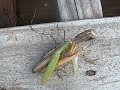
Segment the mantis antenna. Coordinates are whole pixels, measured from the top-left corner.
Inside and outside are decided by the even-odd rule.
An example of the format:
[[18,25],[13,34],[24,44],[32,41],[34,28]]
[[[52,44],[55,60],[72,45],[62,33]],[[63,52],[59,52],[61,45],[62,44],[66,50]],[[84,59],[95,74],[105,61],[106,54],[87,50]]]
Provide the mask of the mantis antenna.
[[55,44],[57,43],[57,42],[53,36],[54,35],[42,33],[38,33],[37,31],[32,28],[32,26],[30,26],[31,30],[37,33],[37,34],[48,35],[54,40]]

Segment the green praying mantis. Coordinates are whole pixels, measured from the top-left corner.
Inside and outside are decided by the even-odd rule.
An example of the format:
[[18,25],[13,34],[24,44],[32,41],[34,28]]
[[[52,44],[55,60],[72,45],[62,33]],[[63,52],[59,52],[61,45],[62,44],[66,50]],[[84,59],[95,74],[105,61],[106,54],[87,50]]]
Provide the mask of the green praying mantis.
[[43,59],[33,70],[33,72],[36,72],[34,73],[39,72],[44,71],[44,72],[41,82],[43,83],[47,82],[50,78],[51,74],[52,74],[56,67],[58,67],[70,61],[71,61],[73,65],[74,71],[75,73],[78,69],[78,62],[77,64],[78,57],[79,55],[84,53],[84,51],[85,50],[81,49],[76,52],[75,51],[79,42],[90,40],[95,38],[96,34],[95,34],[94,30],[88,29],[90,30],[87,30],[81,33],[76,36],[75,37],[73,40],[63,42],[61,45],[53,49],[46,54]]

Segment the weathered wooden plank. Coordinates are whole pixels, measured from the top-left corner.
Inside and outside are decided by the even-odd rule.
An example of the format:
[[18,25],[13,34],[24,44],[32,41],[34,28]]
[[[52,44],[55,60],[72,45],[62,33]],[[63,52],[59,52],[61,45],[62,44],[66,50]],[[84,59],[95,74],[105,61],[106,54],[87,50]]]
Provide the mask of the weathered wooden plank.
[[17,17],[17,24],[18,26],[21,25],[19,26],[23,25],[27,25],[41,23],[46,23],[55,22],[59,20],[59,16],[58,16],[59,14],[57,12],[58,9],[56,3],[57,5],[57,0],[16,0]]
[[58,5],[60,16],[61,21],[67,21],[74,20],[78,20],[78,18],[76,10],[76,6],[75,5],[74,0],[57,0],[58,4]]
[[[0,87],[4,87],[8,90],[58,90],[110,90],[118,90],[120,89],[119,84],[120,86],[120,17],[115,17],[117,18],[107,18],[101,19],[85,20],[70,22],[53,23],[49,24],[34,25],[32,26],[36,32],[31,30],[32,29],[28,26],[11,28],[0,29]],[[57,41],[57,43],[63,42],[62,39],[64,33],[62,30],[66,30],[66,41],[70,38],[72,38],[80,32],[81,32],[88,29],[94,29],[97,34],[97,35],[96,39],[86,42],[79,44],[79,47],[83,47],[85,49],[87,58],[90,58],[90,61],[94,61],[95,64],[91,64],[86,62],[80,57],[79,68],[78,73],[74,76],[73,76],[71,68],[73,68],[69,65],[64,68],[64,69],[67,73],[63,80],[58,79],[57,75],[55,73],[53,74],[51,79],[48,83],[48,85],[40,85],[41,74],[33,74],[32,71],[33,67],[37,64],[47,51],[48,51],[53,47],[55,46],[54,40],[48,35],[37,34],[40,33],[45,33],[52,34]],[[84,73],[89,70],[93,70],[96,71],[96,75],[92,76],[88,76]]]
[[15,0],[0,0],[0,27],[4,27],[15,26],[16,24],[16,11],[15,8],[16,10],[15,6],[16,6]]
[[84,19],[95,18],[99,18],[103,17],[102,10],[102,8],[100,0],[75,0],[77,10],[79,19]]
[[84,19],[93,18],[99,18],[103,17],[101,4],[100,0],[58,0],[58,4],[60,15],[61,21],[65,21],[76,20]]
[[116,16],[120,16],[120,0],[114,0],[116,1],[112,0],[110,1],[108,0],[101,0],[101,2],[102,4],[104,17],[111,17]]

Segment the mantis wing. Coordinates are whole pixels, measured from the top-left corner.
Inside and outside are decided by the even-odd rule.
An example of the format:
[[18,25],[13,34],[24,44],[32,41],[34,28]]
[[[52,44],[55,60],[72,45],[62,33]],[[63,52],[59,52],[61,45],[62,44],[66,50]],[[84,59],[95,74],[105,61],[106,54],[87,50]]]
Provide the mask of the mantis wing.
[[61,45],[60,46],[57,50],[53,55],[50,61],[44,74],[42,78],[42,81],[40,82],[44,83],[48,80],[49,80],[51,75],[55,68],[60,56],[61,52],[67,48],[68,48],[69,44],[69,42],[65,42]]

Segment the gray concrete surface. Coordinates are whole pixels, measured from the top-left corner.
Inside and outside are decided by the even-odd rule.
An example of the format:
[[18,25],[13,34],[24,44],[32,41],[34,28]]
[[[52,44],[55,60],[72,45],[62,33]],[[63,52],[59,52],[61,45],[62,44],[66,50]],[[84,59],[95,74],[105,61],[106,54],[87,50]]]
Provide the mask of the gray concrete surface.
[[[33,27],[35,31],[31,30],[30,26],[26,26],[10,28],[0,29],[0,87],[4,87],[8,90],[120,90],[120,17],[116,17],[112,18],[106,18],[100,19],[86,20],[67,22],[55,23],[36,25],[31,26]],[[74,76],[71,69],[71,65],[66,66],[64,69],[66,72],[66,76],[63,77],[63,80],[59,79],[55,73],[54,72],[50,80],[47,85],[42,85],[40,84],[41,74],[34,74],[31,72],[33,68],[41,59],[47,51],[48,51],[56,45],[53,39],[48,35],[43,35],[39,33],[50,34],[52,34],[57,41],[57,43],[61,43],[63,38],[63,30],[67,31],[66,32],[66,41],[70,38],[72,38],[79,33],[88,29],[95,29],[97,35],[96,39],[86,42],[79,44],[79,47],[83,47],[84,48],[86,52],[86,56],[91,60],[89,61],[94,61],[95,64],[91,64],[86,62],[80,56],[79,59],[79,67],[78,74],[77,72]],[[86,76],[85,72],[88,70],[94,70],[96,71],[96,75],[92,76]],[[59,73],[62,74],[64,73]]]

